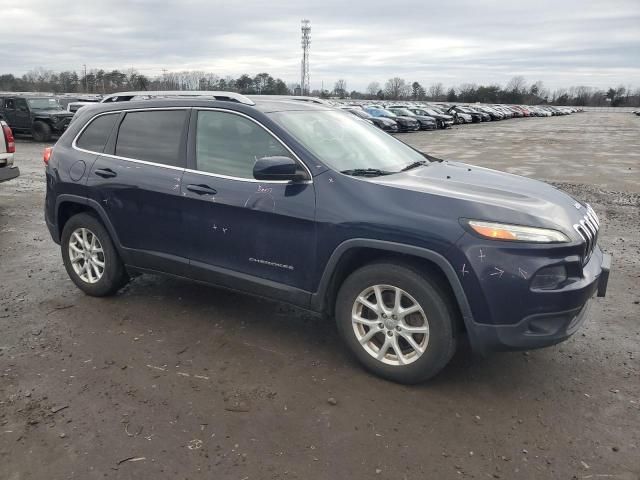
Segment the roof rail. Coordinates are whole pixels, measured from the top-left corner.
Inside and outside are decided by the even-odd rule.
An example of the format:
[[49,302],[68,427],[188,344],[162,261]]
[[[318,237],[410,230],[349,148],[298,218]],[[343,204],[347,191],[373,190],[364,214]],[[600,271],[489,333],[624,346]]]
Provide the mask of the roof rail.
[[307,102],[311,103],[320,104],[328,106],[333,106],[333,103],[324,99],[317,97],[306,96],[286,95],[256,95],[258,94],[249,96],[252,98],[261,98],[273,100],[291,100]]
[[219,91],[131,91],[127,92],[118,92],[107,95],[101,100],[102,103],[113,102],[129,101],[136,97],[146,97],[150,98],[155,97],[210,97],[217,100],[232,101],[248,105],[255,105],[255,103],[244,95],[235,92]]

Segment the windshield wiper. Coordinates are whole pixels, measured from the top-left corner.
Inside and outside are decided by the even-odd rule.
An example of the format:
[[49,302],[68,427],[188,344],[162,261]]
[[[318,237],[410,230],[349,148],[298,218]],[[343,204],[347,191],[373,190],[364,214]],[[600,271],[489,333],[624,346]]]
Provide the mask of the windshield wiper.
[[371,177],[391,174],[395,172],[386,171],[374,168],[367,168],[365,169],[360,168],[356,169],[350,169],[341,171],[341,173],[348,175],[355,176],[371,176]]
[[401,169],[401,171],[405,171],[421,166],[425,165],[429,162],[422,160],[420,160],[412,163]]

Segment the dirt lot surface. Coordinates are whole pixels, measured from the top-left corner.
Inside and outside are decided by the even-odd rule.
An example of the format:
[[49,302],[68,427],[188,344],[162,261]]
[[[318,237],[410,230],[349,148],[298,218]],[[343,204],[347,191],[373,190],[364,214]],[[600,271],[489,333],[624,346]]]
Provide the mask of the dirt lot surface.
[[464,348],[435,380],[412,388],[389,383],[366,374],[341,347],[332,323],[284,305],[163,277],[140,276],[114,298],[98,299],[83,295],[66,276],[57,246],[51,241],[43,219],[44,179],[41,156],[43,145],[19,138],[16,160],[23,172],[19,179],[0,185],[0,479],[295,479],[599,479],[639,479],[640,470],[640,118],[629,114],[584,113],[565,117],[522,119],[405,135],[401,138],[438,156],[474,163],[551,181],[593,204],[603,223],[601,247],[615,256],[607,297],[594,302],[590,322],[566,343],[542,350],[477,357]]

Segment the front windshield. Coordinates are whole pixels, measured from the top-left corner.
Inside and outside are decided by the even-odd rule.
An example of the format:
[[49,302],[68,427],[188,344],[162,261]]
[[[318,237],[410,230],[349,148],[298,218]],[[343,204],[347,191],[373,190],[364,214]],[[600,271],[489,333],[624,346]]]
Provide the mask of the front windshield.
[[320,160],[336,171],[363,169],[376,169],[386,172],[397,172],[414,163],[427,161],[425,157],[402,142],[367,122],[363,122],[344,112],[323,110],[321,111],[286,111],[271,113],[270,116],[307,149]]
[[350,112],[361,118],[363,118],[368,119],[373,117],[368,113],[361,109],[349,109]]
[[415,114],[410,111],[406,109],[400,108],[394,108],[393,111],[394,114],[405,116],[415,116]]
[[375,117],[397,117],[395,116],[397,115],[390,111],[384,109],[378,108],[370,108],[372,109],[367,109],[366,111]]
[[61,107],[56,98],[31,98],[27,100],[29,107],[33,110],[60,110]]

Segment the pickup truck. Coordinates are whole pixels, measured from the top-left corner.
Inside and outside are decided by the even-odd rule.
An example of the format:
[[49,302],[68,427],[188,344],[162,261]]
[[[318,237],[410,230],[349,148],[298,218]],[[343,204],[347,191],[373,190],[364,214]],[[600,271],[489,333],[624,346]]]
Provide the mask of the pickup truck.
[[0,183],[17,177],[20,173],[18,167],[13,165],[13,160],[15,149],[15,143],[12,131],[5,121],[0,120]]

